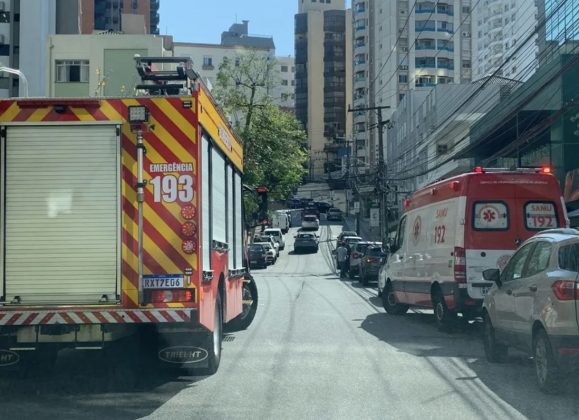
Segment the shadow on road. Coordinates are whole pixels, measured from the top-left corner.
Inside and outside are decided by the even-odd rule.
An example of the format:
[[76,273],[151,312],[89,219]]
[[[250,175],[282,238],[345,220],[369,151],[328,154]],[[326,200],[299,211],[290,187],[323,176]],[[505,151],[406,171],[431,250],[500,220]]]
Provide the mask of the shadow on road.
[[121,372],[112,372],[108,362],[100,352],[64,351],[60,352],[56,365],[52,371],[38,372],[23,376],[21,371],[0,371],[0,395],[2,395],[1,418],[70,419],[134,419],[149,415],[182,390],[194,385],[206,377],[183,376],[179,371],[167,371],[157,367],[138,368],[133,366],[120,366]]
[[[579,402],[576,398],[578,381],[573,380],[565,384],[563,391],[557,395],[544,395],[536,386],[533,361],[526,355],[512,350],[506,364],[493,364],[486,361],[482,343],[482,324],[478,322],[469,323],[465,322],[459,323],[452,333],[440,333],[436,328],[432,314],[417,311],[403,316],[394,316],[383,313],[370,314],[362,323],[361,328],[399,351],[419,357],[425,358],[434,366],[440,364],[449,364],[456,365],[461,374],[456,374],[442,370],[440,374],[462,392],[467,382],[479,380],[492,392],[484,391],[484,397],[491,400],[499,398],[518,410],[527,417],[532,419],[551,418],[579,418]],[[472,372],[460,367],[466,365]],[[483,393],[479,385],[477,392]]]

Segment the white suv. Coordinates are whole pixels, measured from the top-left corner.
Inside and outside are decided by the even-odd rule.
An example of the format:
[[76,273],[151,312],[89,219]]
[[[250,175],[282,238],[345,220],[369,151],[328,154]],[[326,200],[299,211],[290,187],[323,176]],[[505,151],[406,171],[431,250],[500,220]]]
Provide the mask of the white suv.
[[487,359],[492,362],[505,361],[509,347],[514,347],[533,355],[538,385],[543,392],[556,392],[564,375],[574,367],[579,367],[579,288],[578,284],[579,260],[579,230],[562,228],[542,231],[525,242],[511,258],[501,274],[498,269],[490,269],[483,272],[484,279],[495,282],[483,302],[483,317],[485,322],[484,347]]
[[279,244],[279,249],[283,251],[285,247],[285,243],[282,231],[280,228],[268,228],[263,231],[263,235],[267,235],[272,236],[275,241]]

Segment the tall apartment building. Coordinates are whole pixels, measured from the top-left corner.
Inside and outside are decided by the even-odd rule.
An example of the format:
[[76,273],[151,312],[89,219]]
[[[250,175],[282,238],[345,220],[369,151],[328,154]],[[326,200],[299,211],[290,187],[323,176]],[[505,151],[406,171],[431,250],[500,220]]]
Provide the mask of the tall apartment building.
[[[473,79],[477,80],[495,73],[499,76],[524,81],[530,77],[537,66],[537,56],[538,52],[537,35],[533,36],[523,47],[521,45],[535,29],[538,22],[538,14],[536,0],[486,0],[473,9],[473,35],[474,39],[473,68]],[[521,47],[518,53],[514,50]]]
[[[472,80],[472,37],[471,0],[426,1],[400,0],[367,0],[355,2],[354,13],[358,4],[363,4],[368,11],[367,16],[369,50],[372,54],[368,71],[367,103],[372,106],[389,106],[391,109],[383,111],[383,118],[387,120],[410,89],[431,88],[437,85],[467,83]],[[368,157],[370,166],[376,163],[378,152],[377,130],[373,130],[369,135]],[[374,115],[368,113],[369,125],[375,125]]]
[[145,19],[141,23],[145,33],[150,34],[159,34],[159,29],[158,27],[160,20],[159,12],[160,0],[79,0],[77,6],[79,10],[78,14],[80,23],[80,33],[85,34],[90,34],[96,31],[101,31],[105,30],[117,32],[126,31],[125,23],[134,26],[139,23],[132,21],[131,16],[141,16]]
[[546,24],[540,28],[538,39],[539,53],[539,59],[540,63],[545,63],[553,59],[554,55],[558,55],[563,52],[570,53],[576,53],[579,40],[579,3],[576,1],[568,1],[563,3],[557,0],[537,0],[539,22],[546,18]]
[[327,173],[335,172],[343,168],[348,155],[348,145],[345,137],[351,132],[351,117],[346,108],[351,104],[352,86],[352,58],[351,53],[352,31],[351,27],[352,15],[351,10],[345,10],[345,0],[298,0],[298,13],[295,17],[296,117],[303,123],[307,133],[310,159],[309,168],[310,180],[319,180],[325,177]]

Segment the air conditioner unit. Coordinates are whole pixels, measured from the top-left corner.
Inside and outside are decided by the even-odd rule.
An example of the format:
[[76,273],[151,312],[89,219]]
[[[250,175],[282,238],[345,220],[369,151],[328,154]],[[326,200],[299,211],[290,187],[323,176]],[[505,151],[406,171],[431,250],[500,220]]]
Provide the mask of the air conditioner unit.
[[468,38],[472,37],[471,36],[471,33],[467,32],[464,32],[462,33],[463,37]]
[[408,65],[401,65],[400,68],[400,70],[408,70]]

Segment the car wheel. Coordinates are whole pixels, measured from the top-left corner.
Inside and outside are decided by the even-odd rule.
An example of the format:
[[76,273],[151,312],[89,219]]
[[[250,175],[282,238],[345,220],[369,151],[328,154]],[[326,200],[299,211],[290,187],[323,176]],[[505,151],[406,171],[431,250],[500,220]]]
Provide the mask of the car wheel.
[[394,291],[390,282],[388,282],[382,294],[382,300],[383,306],[387,313],[393,315],[402,315],[406,313],[409,309],[409,305],[399,303],[395,295]]
[[533,353],[537,380],[539,388],[546,393],[553,393],[559,390],[560,386],[561,372],[556,360],[555,359],[549,339],[546,333],[543,329],[539,329],[536,333],[533,342]]
[[490,319],[490,317],[486,312],[483,317],[484,323],[484,333],[483,338],[485,355],[488,361],[494,363],[501,363],[506,361],[508,353],[508,347],[504,344],[497,342],[495,334],[495,330]]
[[448,309],[443,295],[441,290],[438,288],[433,291],[432,300],[435,320],[437,327],[440,331],[448,332],[453,326],[456,318],[456,313]]

